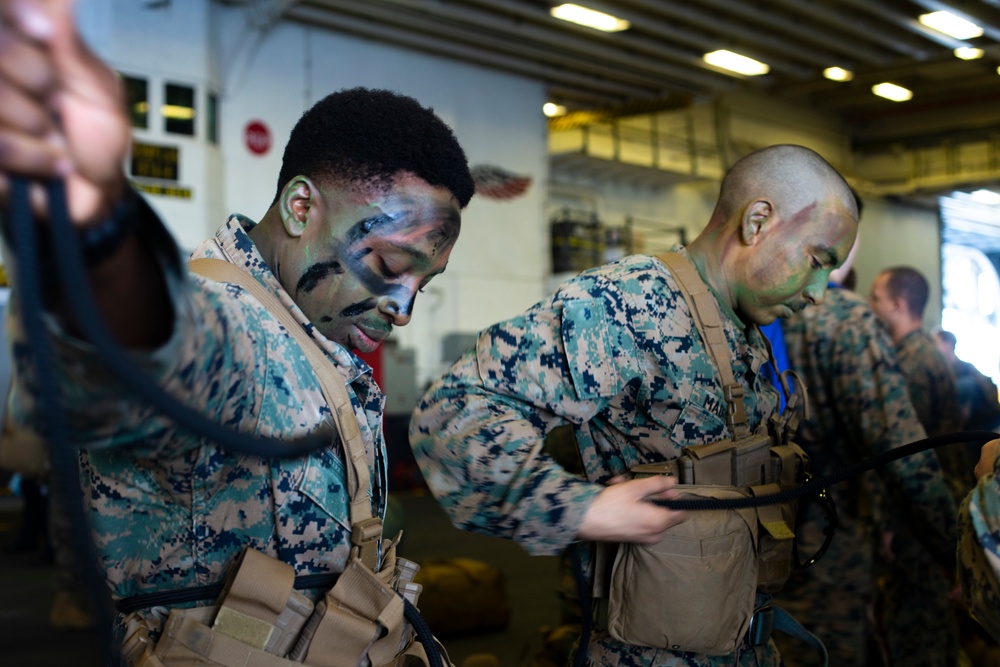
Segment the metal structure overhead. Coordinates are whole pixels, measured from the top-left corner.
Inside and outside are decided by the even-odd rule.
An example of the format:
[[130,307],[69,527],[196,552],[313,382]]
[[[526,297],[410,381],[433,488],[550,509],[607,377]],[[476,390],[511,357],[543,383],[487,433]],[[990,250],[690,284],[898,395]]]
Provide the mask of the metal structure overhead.
[[[745,88],[829,112],[845,120],[855,150],[879,150],[898,145],[911,149],[953,140],[996,139],[1000,125],[1000,0],[615,0],[576,0],[580,4],[629,20],[631,28],[620,32],[604,33],[553,18],[548,12],[557,0],[280,0],[277,4],[288,19],[527,76],[545,82],[551,101],[575,110],[670,108]],[[955,39],[919,23],[919,15],[945,9],[982,27],[983,35],[969,40]],[[770,73],[755,77],[729,74],[704,62],[703,54],[719,49],[734,51],[770,65]],[[911,101],[898,103],[875,96],[870,89],[879,82],[892,82],[914,92]],[[853,72],[853,80],[841,82],[824,79],[823,70],[833,65]],[[959,46],[976,46],[985,52],[979,60],[961,60],[952,53]]]

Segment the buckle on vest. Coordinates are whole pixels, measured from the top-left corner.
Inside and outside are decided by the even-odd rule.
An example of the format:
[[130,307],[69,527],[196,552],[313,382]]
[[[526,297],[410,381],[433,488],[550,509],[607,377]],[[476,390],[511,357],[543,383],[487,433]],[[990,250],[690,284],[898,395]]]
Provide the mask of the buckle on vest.
[[354,523],[352,530],[352,543],[357,549],[357,554],[362,563],[371,570],[377,572],[379,568],[378,557],[378,551],[379,541],[382,535],[382,521],[376,516]]
[[767,605],[755,610],[751,617],[746,637],[746,643],[752,646],[758,646],[767,644],[770,639],[774,625],[774,611],[772,605]]

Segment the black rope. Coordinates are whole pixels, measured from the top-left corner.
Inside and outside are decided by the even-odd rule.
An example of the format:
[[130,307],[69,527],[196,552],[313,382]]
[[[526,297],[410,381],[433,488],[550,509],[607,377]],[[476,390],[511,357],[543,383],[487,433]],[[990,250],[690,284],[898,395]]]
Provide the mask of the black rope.
[[[46,418],[41,436],[48,442],[53,476],[59,490],[57,500],[69,519],[70,536],[84,587],[92,604],[102,652],[110,656],[112,625],[108,594],[89,532],[89,525],[83,503],[76,450],[69,446],[73,441],[66,418],[57,399],[58,391],[52,351],[49,344],[42,308],[42,276],[37,232],[31,214],[28,183],[22,178],[11,178],[11,206],[10,234],[18,268],[18,284],[26,334],[30,342],[29,354],[35,368],[37,399]],[[59,197],[49,205],[65,210],[64,199]]]
[[[112,618],[108,593],[89,532],[89,521],[83,506],[75,444],[60,404],[53,359],[43,315],[42,275],[36,227],[30,206],[28,181],[21,177],[11,176],[9,239],[18,262],[18,287],[23,304],[25,332],[36,369],[38,397],[47,420],[44,436],[50,446],[54,474],[70,517],[72,545],[78,555],[89,595],[99,608],[95,610],[105,659],[120,652],[113,645]],[[263,458],[297,458],[330,446],[329,438],[322,436],[311,436],[292,441],[250,436],[232,430],[212,421],[168,395],[132,363],[118,345],[99,314],[98,306],[89,287],[89,279],[75,231],[70,220],[63,181],[49,181],[44,184],[48,200],[52,242],[56,267],[77,325],[105,365],[142,398],[179,424],[233,451]],[[443,667],[439,647],[416,608],[404,599],[406,616],[424,647],[432,667]],[[138,609],[150,606],[148,597],[133,595],[127,608]],[[202,596],[215,590],[216,585],[194,588],[195,600],[210,599]],[[186,595],[185,590],[160,592],[166,597]],[[222,587],[219,583],[215,596],[221,595]]]
[[404,609],[404,616],[413,628],[417,638],[424,647],[426,653],[430,663],[430,667],[444,667],[440,649],[429,627],[417,609],[410,601],[403,597]]
[[[116,343],[102,318],[97,304],[89,287],[88,273],[84,265],[78,241],[66,208],[64,187],[61,181],[50,181],[46,187],[51,214],[52,236],[57,268],[77,325],[85,338],[94,346],[98,355],[106,366],[142,398],[179,424],[233,451],[263,458],[297,458],[330,446],[329,438],[322,436],[310,436],[292,441],[248,435],[235,431],[213,421],[167,394],[144,373],[135,366]],[[14,216],[20,217],[15,209]]]
[[[739,509],[763,506],[788,502],[819,493],[826,488],[863,472],[916,453],[941,446],[964,443],[972,443],[983,444],[1000,436],[1000,434],[987,431],[964,431],[930,437],[888,450],[820,478],[816,478],[805,483],[773,494],[724,499],[707,498],[691,499],[667,499],[651,501],[656,504],[673,510],[700,510]],[[683,485],[677,485],[676,489],[683,491]]]
[[[116,601],[114,607],[120,613],[125,614],[142,609],[146,609],[158,606],[170,606],[184,603],[211,600],[216,600],[221,596],[225,585],[223,581],[218,583],[173,590],[156,591],[150,593],[138,594]],[[335,584],[339,577],[339,573],[320,573],[309,575],[302,575],[294,578],[293,588],[297,590],[312,589],[329,589]]]

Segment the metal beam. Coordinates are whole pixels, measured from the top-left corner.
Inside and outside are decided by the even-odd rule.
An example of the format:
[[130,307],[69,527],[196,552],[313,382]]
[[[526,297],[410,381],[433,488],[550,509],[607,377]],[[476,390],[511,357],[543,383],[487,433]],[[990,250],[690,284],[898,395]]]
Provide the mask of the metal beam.
[[[493,69],[503,70],[548,83],[557,83],[565,87],[600,92],[621,101],[658,95],[660,91],[608,81],[550,66],[540,65],[523,59],[458,44],[431,36],[417,34],[404,28],[393,27],[377,16],[353,16],[303,4],[288,10],[285,15],[292,20],[329,29],[333,31],[352,34],[371,39],[447,57]],[[325,5],[336,4],[330,0],[324,0]],[[353,3],[352,10],[358,6]]]
[[[886,54],[889,47],[884,50],[879,49],[877,45],[882,43],[868,40],[846,40],[840,35],[833,35],[828,31],[822,31],[814,21],[798,21],[774,11],[774,9],[763,4],[744,2],[740,0],[699,0],[698,5],[721,9],[744,20],[762,22],[773,28],[777,32],[794,35],[813,45],[819,45],[831,51],[829,55],[816,52],[814,61],[824,67],[835,65],[845,66],[850,70],[857,62],[872,65],[883,65],[888,63],[890,59]],[[767,34],[766,39],[774,39],[774,34]],[[811,50],[798,47],[790,47],[804,50],[809,54]]]
[[[806,49],[785,39],[773,32],[767,33],[753,28],[748,24],[735,22],[710,11],[700,9],[692,2],[677,3],[661,0],[629,0],[624,3],[650,13],[646,15],[637,15],[619,10],[616,15],[631,20],[636,29],[647,31],[664,38],[697,46],[703,53],[720,48],[736,49],[742,54],[766,62],[774,70],[787,73],[796,78],[807,78],[816,74],[815,67],[825,67],[836,61],[834,56],[814,48]],[[671,17],[708,32],[700,34],[685,27],[672,26],[655,17]],[[801,65],[802,60],[810,65]]]

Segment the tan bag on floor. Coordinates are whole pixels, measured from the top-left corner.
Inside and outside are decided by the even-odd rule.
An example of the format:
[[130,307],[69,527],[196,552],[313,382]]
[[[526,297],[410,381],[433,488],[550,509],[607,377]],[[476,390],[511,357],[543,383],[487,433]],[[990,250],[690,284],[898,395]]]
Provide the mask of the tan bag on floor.
[[4,420],[3,429],[0,435],[0,469],[18,473],[26,477],[34,479],[44,479],[49,474],[50,466],[50,459],[47,443],[33,432],[29,430],[12,424],[8,413]]

